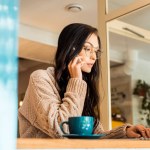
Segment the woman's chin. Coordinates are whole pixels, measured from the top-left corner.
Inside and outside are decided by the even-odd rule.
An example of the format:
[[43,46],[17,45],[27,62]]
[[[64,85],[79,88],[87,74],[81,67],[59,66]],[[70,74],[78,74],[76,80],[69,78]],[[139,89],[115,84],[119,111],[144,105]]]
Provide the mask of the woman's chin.
[[89,69],[85,68],[81,68],[81,69],[83,72],[90,73],[91,71],[90,67]]

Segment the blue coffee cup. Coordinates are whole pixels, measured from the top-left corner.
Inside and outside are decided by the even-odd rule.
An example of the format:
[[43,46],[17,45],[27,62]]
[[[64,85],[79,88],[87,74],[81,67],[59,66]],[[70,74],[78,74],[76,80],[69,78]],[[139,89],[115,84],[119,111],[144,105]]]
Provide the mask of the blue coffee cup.
[[[65,121],[60,124],[60,127],[63,133],[66,134],[73,134],[84,135],[88,135],[92,134],[94,125],[94,118],[90,116],[79,116],[75,117],[71,117],[67,120],[69,121]],[[63,128],[64,124],[68,125],[69,129],[69,132],[71,133],[66,133]]]

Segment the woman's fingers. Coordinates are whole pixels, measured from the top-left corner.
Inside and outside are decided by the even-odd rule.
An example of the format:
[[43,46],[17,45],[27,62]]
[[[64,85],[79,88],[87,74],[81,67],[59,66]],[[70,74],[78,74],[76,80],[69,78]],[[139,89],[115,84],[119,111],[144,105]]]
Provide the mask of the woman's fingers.
[[138,138],[142,136],[140,134],[133,131],[131,131],[129,135],[131,135],[128,137],[131,137]]
[[75,57],[72,61],[72,65],[73,67],[76,66],[80,66],[82,63],[82,57],[80,56]]
[[150,138],[150,128],[146,128],[142,125],[138,125],[140,126],[137,126],[137,128],[140,133],[142,137],[146,138]]
[[84,62],[85,63],[82,58],[81,56],[78,56],[76,57],[72,60],[70,62],[68,66],[70,68],[79,67],[83,66]]
[[145,131],[148,138],[150,138],[150,128],[146,128],[146,131]]
[[150,138],[150,129],[148,128],[143,129],[141,132],[140,132],[142,136],[142,137],[146,138]]
[[135,138],[139,137],[150,138],[150,128],[146,128],[142,125],[135,125],[137,126],[132,126],[128,128],[127,129],[127,136],[130,137],[135,137]]
[[82,73],[81,68],[84,62],[82,59],[82,56],[78,56],[76,57],[72,60],[70,62],[68,66],[69,72],[71,77],[76,78],[82,78]]
[[147,138],[147,136],[145,130],[144,130],[140,131],[140,132],[142,136],[142,137]]
[[137,128],[138,132],[140,133],[142,137],[146,138],[147,136],[145,130],[146,128],[142,125],[138,125]]

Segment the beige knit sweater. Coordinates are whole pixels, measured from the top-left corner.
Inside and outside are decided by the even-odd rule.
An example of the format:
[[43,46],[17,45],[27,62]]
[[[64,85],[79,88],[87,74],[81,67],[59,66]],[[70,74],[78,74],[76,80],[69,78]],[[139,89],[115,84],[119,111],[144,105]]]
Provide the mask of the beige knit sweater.
[[[54,76],[54,67],[50,67],[46,70],[37,70],[31,74],[29,84],[23,101],[23,105],[19,109],[18,115],[19,117],[19,130],[21,138],[62,138],[62,132],[59,126],[62,121],[68,120],[68,117],[75,116],[81,116],[84,104],[86,94],[87,86],[86,82],[80,79],[76,78],[70,78],[66,90],[66,92],[63,99],[60,98],[59,92],[59,88],[55,81]],[[104,131],[100,122],[98,126],[93,133],[99,134],[97,133],[104,133],[107,135],[103,138],[126,138],[126,132],[125,130],[128,125],[126,124],[123,126],[117,128],[110,131]],[[64,131],[69,132],[66,126]]]

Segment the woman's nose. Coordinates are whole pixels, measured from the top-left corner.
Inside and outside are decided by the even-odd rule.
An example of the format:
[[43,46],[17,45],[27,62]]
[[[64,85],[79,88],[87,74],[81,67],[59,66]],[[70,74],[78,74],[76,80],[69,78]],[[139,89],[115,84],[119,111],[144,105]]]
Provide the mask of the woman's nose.
[[91,52],[90,58],[94,60],[96,60],[96,53],[95,52]]

